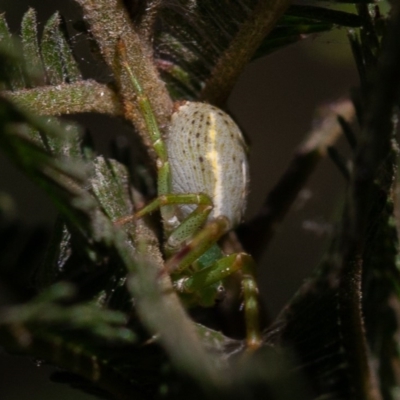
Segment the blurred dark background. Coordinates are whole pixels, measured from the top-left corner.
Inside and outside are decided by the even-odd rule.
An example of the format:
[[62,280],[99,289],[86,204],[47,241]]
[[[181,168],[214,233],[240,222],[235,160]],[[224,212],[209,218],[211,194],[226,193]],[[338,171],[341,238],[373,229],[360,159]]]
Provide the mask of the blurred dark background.
[[[254,62],[247,67],[236,86],[229,101],[229,110],[245,131],[251,142],[250,158],[252,175],[247,217],[255,216],[267,193],[277,181],[287,166],[294,150],[301,142],[310,128],[314,111],[317,106],[347,95],[350,88],[358,84],[356,71],[344,29],[332,33],[313,36]],[[330,160],[326,159],[319,166],[281,227],[259,266],[260,290],[269,314],[275,316],[295,292],[317,264],[329,237],[330,228],[343,194],[343,178]],[[0,352],[0,399],[5,400],[22,400],[34,398],[85,399],[85,395],[58,384],[49,383],[48,378],[51,368],[31,360],[13,357]],[[31,225],[39,224],[51,227],[55,219],[56,211],[45,195],[22,174],[0,153],[0,193],[9,193],[15,202],[18,216]],[[17,33],[23,13],[30,7],[34,7],[42,24],[58,9],[70,24],[75,20],[79,9],[73,1],[39,0],[34,1],[14,0],[0,0],[0,11],[5,11],[10,28]],[[107,148],[107,144],[116,132],[132,133],[128,127],[109,118],[90,115],[77,119],[94,133],[100,152]],[[85,75],[107,81],[104,70],[89,62],[83,36],[72,34]]]

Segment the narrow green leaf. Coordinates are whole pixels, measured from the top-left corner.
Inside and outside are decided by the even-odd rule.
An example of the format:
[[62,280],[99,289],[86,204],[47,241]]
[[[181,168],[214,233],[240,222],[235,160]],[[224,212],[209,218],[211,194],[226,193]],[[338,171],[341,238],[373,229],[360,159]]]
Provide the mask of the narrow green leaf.
[[[51,153],[58,157],[63,156],[71,159],[72,160],[83,161],[81,149],[81,145],[82,129],[76,123],[68,121],[61,121],[53,117],[48,117],[47,121],[64,133],[63,134],[62,137],[55,135],[46,135],[46,140],[51,150]],[[42,142],[44,138],[42,135]]]
[[[80,146],[81,142],[81,131],[77,124],[69,122],[63,122],[53,117],[47,117],[42,119],[43,123],[48,126],[49,132],[44,133],[44,132],[33,128],[32,126],[26,125],[19,128],[19,133],[24,136],[35,144],[41,149],[52,155],[59,157],[69,157],[71,160],[76,159],[78,163],[83,161],[82,154]],[[63,136],[54,133],[56,132],[64,132]]]
[[106,213],[113,221],[126,216],[133,212],[129,194],[129,178],[125,167],[113,160],[108,160],[103,157],[97,157],[94,162],[94,174],[91,180],[92,184],[92,189]]
[[63,33],[62,21],[58,13],[55,13],[48,21],[45,26],[41,43],[41,50],[46,72],[48,82],[51,84],[59,84],[65,82],[74,82],[82,79],[79,69]]
[[10,39],[11,38],[11,34],[9,30],[8,25],[6,21],[5,15],[6,14],[2,13],[0,15],[0,41],[2,41],[6,39]]
[[58,12],[57,12],[48,20],[44,28],[41,44],[41,52],[44,64],[46,76],[48,83],[54,85],[63,83],[64,79],[62,60],[59,54],[59,30],[60,18]]
[[32,72],[36,77],[28,83],[32,86],[36,86],[40,85],[44,83],[44,71],[43,64],[41,59],[38,41],[37,33],[37,26],[36,13],[34,9],[30,8],[24,15],[21,25],[21,37],[22,41],[23,53],[25,61],[29,65]]
[[63,18],[61,16],[61,23],[59,29],[60,29],[59,34],[59,49],[60,55],[62,60],[65,73],[65,81],[70,83],[82,80],[82,76],[78,65],[74,57],[70,46],[67,40],[67,32],[66,25]]
[[282,18],[283,23],[282,26],[276,27],[271,33],[263,42],[257,50],[252,60],[262,57],[287,45],[298,42],[305,39],[310,35],[314,33],[320,33],[329,31],[333,28],[332,24],[317,22],[313,22],[309,20],[301,18],[286,16]]
[[71,329],[85,331],[88,335],[95,336],[104,340],[113,341],[123,341],[131,344],[135,342],[136,338],[133,332],[129,330],[125,327],[128,317],[123,313],[118,311],[105,309],[101,308],[92,302],[79,304],[70,306],[60,305],[57,302],[68,300],[72,301],[76,292],[75,287],[68,283],[58,282],[42,292],[35,298],[27,304],[6,309],[2,315],[1,322],[8,324],[16,323],[23,324],[40,325],[43,329],[45,325],[51,326],[55,324],[60,325],[66,325]]
[[360,40],[359,35],[353,30],[348,31],[348,37],[354,59],[357,69],[362,88],[367,88],[367,73],[366,68],[363,51]]
[[46,251],[40,267],[39,267],[35,276],[35,286],[40,290],[48,287],[55,282],[56,277],[62,272],[66,262],[71,254],[70,240],[71,236],[66,227],[64,219],[60,216],[58,216],[52,231],[52,234],[47,244]]
[[69,45],[65,37],[66,30],[62,20],[58,12],[56,12],[47,22],[44,29],[41,41],[41,54],[43,61],[47,82],[54,85],[63,83],[64,82],[71,83],[82,79],[80,72]]
[[291,5],[285,14],[312,19],[319,21],[339,25],[337,26],[352,27],[361,27],[361,18],[356,14],[351,13],[343,11],[320,7],[311,6],[295,5]]
[[19,44],[12,36],[10,32],[5,18],[5,14],[0,14],[0,45],[2,48],[8,55],[5,65],[2,66],[6,72],[8,78],[0,89],[17,90],[25,87],[25,81],[22,67],[19,63],[16,56],[20,53]]

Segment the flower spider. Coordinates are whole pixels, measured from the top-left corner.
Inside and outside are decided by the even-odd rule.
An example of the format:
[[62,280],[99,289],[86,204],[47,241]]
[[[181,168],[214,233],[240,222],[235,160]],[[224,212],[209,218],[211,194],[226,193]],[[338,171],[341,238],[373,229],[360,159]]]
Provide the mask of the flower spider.
[[164,267],[171,275],[175,288],[188,303],[209,306],[213,305],[221,292],[222,280],[236,271],[242,271],[242,288],[244,299],[247,346],[256,349],[261,343],[261,336],[259,326],[258,291],[255,279],[255,263],[250,255],[243,253],[225,255],[217,244],[218,240],[241,221],[245,207],[248,181],[248,165],[245,144],[240,130],[231,118],[221,110],[209,104],[197,102],[180,102],[172,115],[165,143],[161,134],[149,100],[128,64],[124,63],[136,92],[139,109],[143,116],[151,143],[157,156],[158,180],[158,197],[133,215],[121,219],[117,222],[121,224],[133,219],[140,218],[160,208],[166,240],[165,252],[168,259]]

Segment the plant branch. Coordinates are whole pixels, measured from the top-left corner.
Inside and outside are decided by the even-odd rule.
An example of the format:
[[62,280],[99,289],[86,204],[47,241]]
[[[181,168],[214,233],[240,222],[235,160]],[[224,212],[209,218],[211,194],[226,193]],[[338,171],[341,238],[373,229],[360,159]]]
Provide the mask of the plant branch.
[[[350,358],[350,364],[357,366],[351,371],[355,397],[375,400],[381,398],[369,357],[369,351],[365,335],[365,329],[362,308],[363,289],[362,284],[364,264],[363,254],[366,250],[367,240],[376,223],[373,218],[382,214],[381,200],[383,196],[389,196],[390,186],[384,188],[380,186],[382,176],[389,175],[393,181],[393,173],[399,157],[391,157],[392,147],[392,139],[396,130],[395,120],[398,116],[398,110],[400,87],[400,78],[398,72],[400,68],[400,8],[398,3],[394,3],[381,53],[366,97],[364,117],[362,121],[361,138],[356,154],[348,207],[346,209],[346,223],[342,240],[343,246],[342,252],[343,256],[339,297],[342,317],[341,322],[343,329],[352,334],[344,336],[344,347]],[[365,35],[372,37],[373,28],[367,6],[359,5],[360,14],[365,21]]]
[[63,84],[55,86],[46,86],[1,93],[6,97],[14,101],[21,106],[39,115],[51,115],[56,116],[65,114],[94,113],[106,114],[117,117],[122,115],[122,107],[116,93],[108,86],[92,80],[88,80],[70,84]]
[[159,251],[159,244],[153,232],[146,227],[144,223],[138,222],[136,236],[139,253],[133,271],[128,280],[128,286],[134,295],[136,308],[142,322],[162,345],[173,363],[178,370],[196,381],[199,385],[215,395],[226,385],[228,376],[223,368],[224,364],[219,357],[207,352],[199,336],[197,326],[188,316],[172,284],[169,276],[163,269],[164,262]]
[[394,4],[388,27],[387,39],[385,43],[380,57],[376,74],[372,83],[372,87],[365,112],[365,122],[360,143],[356,157],[354,191],[354,206],[357,211],[354,235],[360,235],[365,229],[366,218],[368,214],[367,209],[369,205],[368,201],[377,171],[386,159],[391,149],[391,141],[394,134],[393,117],[395,111],[394,107],[399,105],[400,81],[398,72],[400,68],[400,7]]
[[163,3],[163,0],[146,0],[146,10],[140,22],[139,29],[139,35],[145,39],[149,44],[153,38],[154,26],[156,22],[157,17]]
[[244,247],[255,259],[259,259],[273,237],[277,226],[284,218],[303,187],[321,159],[327,154],[327,149],[338,139],[342,132],[341,126],[337,119],[338,114],[349,122],[354,118],[355,112],[352,103],[348,100],[340,100],[336,102],[320,108],[313,123],[314,127],[304,142],[296,151],[294,156],[287,169],[278,182],[268,195],[258,215],[250,221],[239,228],[238,233],[240,240]]
[[220,58],[218,62],[212,70],[210,78],[206,81],[205,86],[201,94],[201,98],[213,104],[221,106],[225,103],[235,83],[245,67],[251,59],[263,40],[271,31],[290,4],[291,0],[259,0],[248,20],[242,24],[240,29],[228,48]]
[[[124,64],[128,64],[149,99],[153,111],[156,117],[158,124],[162,129],[167,126],[172,110],[172,102],[164,83],[160,78],[152,57],[152,50],[145,39],[141,38],[134,28],[127,12],[121,0],[75,0],[83,8],[86,20],[90,23],[90,30],[97,42],[106,63],[112,69],[116,82],[124,103],[124,112],[125,118],[134,124],[146,145],[151,149],[151,144],[144,119],[141,113],[137,108],[132,106],[135,102],[137,94]],[[123,57],[119,49],[122,42],[125,47]],[[154,160],[156,155],[150,151]]]

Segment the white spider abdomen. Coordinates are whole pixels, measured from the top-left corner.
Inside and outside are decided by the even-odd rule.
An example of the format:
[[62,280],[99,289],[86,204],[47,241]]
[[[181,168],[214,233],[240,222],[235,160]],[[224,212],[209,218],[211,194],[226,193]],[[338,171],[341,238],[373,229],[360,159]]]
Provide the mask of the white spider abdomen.
[[[242,219],[246,203],[249,177],[249,172],[246,148],[242,134],[238,127],[231,117],[221,110],[209,104],[197,102],[185,102],[173,113],[167,139],[167,148],[171,171],[173,193],[205,193],[210,197],[213,203],[213,209],[210,215],[210,219],[220,216],[224,216],[228,218],[231,228],[237,225]],[[196,208],[195,204],[180,206],[183,218]]]

